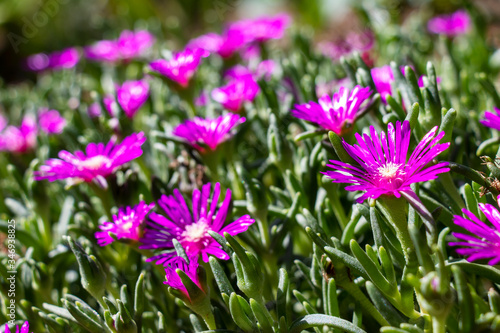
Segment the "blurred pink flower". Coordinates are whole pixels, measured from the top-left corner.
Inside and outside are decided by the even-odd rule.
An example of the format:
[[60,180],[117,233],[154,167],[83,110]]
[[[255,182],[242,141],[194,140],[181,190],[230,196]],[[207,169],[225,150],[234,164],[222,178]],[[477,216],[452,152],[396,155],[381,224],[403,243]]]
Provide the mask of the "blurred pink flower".
[[392,95],[392,82],[394,81],[394,77],[391,66],[386,65],[384,66],[371,69],[371,75],[377,90],[380,95],[383,102],[386,103],[386,95]]
[[136,58],[141,56],[154,44],[155,40],[154,36],[146,30],[135,31],[126,30],[122,31],[116,43],[120,54],[121,59],[126,60]]
[[469,15],[465,10],[459,10],[454,13],[447,15],[438,16],[429,20],[428,25],[428,30],[433,33],[438,34],[442,34],[446,35],[450,37],[465,34],[470,30],[471,22]]
[[224,108],[237,113],[242,108],[244,101],[253,101],[259,91],[259,87],[257,83],[251,75],[244,75],[230,80],[228,84],[222,87],[216,88],[211,92],[212,99],[217,102],[222,104]]
[[102,112],[102,110],[101,105],[97,102],[93,102],[95,103],[90,104],[87,111],[90,118],[93,118],[101,116]]
[[484,115],[484,119],[480,120],[480,123],[483,125],[500,131],[500,109],[496,107],[494,107],[494,109],[495,113],[488,111],[486,111]]
[[161,74],[176,82],[184,88],[188,86],[189,81],[196,71],[201,61],[203,51],[200,49],[190,50],[192,49],[187,49],[180,52],[174,53],[173,57],[169,60],[162,59],[156,60],[150,63],[150,66],[152,70]]
[[256,41],[259,42],[265,41],[271,39],[279,39],[283,37],[285,31],[291,23],[291,17],[287,14],[282,13],[274,16],[266,16],[250,19],[243,20],[232,23],[228,26],[228,31],[238,31],[242,33],[247,43]]
[[93,44],[84,48],[85,57],[91,60],[99,62],[108,62],[112,63],[120,60],[120,53],[116,41],[112,40],[102,40],[96,42]]
[[202,288],[199,282],[198,275],[198,258],[194,256],[189,257],[189,265],[183,257],[175,256],[164,263],[165,269],[165,275],[166,281],[163,282],[172,288],[180,291],[189,298],[189,294],[187,290],[179,276],[177,269],[182,270],[201,290]]
[[10,330],[7,322],[5,325],[5,329],[3,333],[29,333],[29,322],[27,321],[25,321],[23,325],[21,327],[17,326],[14,328],[16,329],[15,332]]
[[39,111],[38,118],[38,122],[40,129],[44,132],[48,134],[60,134],[63,130],[66,125],[66,121],[60,114],[57,110],[43,109]]
[[28,115],[23,118],[22,123],[20,127],[12,126],[7,126],[4,130],[0,135],[0,151],[8,151],[14,153],[25,153],[31,150],[36,147],[37,143],[37,136],[38,130],[36,120],[34,116]]
[[128,118],[132,118],[142,105],[145,103],[149,96],[149,86],[147,82],[143,80],[139,80],[137,81],[125,81],[117,90],[117,99],[119,104]]
[[80,54],[76,48],[68,48],[66,49],[48,54],[41,53],[32,55],[27,58],[27,65],[30,70],[35,71],[40,71],[48,69],[56,70],[74,68],[80,59]]

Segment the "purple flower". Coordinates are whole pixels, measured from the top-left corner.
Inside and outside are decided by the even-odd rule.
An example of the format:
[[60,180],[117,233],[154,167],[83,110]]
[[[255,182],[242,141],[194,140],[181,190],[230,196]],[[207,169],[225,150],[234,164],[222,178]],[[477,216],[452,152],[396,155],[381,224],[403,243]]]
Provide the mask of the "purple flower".
[[189,41],[186,46],[186,49],[190,49],[192,50],[196,49],[200,49],[204,51],[201,56],[204,57],[208,57],[212,53],[217,53],[221,48],[224,42],[224,38],[216,33],[207,33],[209,34],[202,35]]
[[469,30],[471,25],[471,21],[468,13],[464,10],[459,10],[454,13],[447,15],[438,16],[429,20],[428,25],[428,30],[433,33],[438,34],[443,34],[451,37],[467,33]]
[[122,86],[117,89],[117,100],[127,117],[132,118],[141,106],[145,103],[149,96],[149,86],[147,82],[143,80],[137,81],[128,81],[124,82]]
[[373,33],[368,30],[361,33],[350,32],[345,39],[337,40],[339,41],[333,42],[323,41],[318,44],[318,50],[324,55],[334,60],[339,60],[342,56],[346,56],[350,55],[356,51],[362,53],[364,53],[372,49],[375,39]]
[[143,200],[137,205],[133,207],[118,208],[118,215],[113,215],[113,222],[105,222],[98,227],[103,231],[96,232],[95,237],[100,246],[105,246],[114,242],[114,238],[109,235],[110,232],[116,235],[117,239],[125,238],[138,241],[141,235],[141,226],[146,216],[155,205],[154,202],[148,205]]
[[317,124],[326,130],[330,130],[340,135],[351,129],[357,117],[365,109],[361,107],[364,102],[367,101],[372,93],[369,87],[364,88],[358,85],[349,92],[349,88],[341,87],[338,92],[333,94],[333,98],[330,98],[329,95],[325,95],[320,98],[318,103],[312,101],[308,103],[299,105],[295,105],[295,110],[292,110],[292,115],[298,118],[306,120]]
[[60,114],[57,110],[43,109],[39,111],[38,119],[39,126],[41,130],[48,134],[60,134],[63,130],[66,125],[66,121]]
[[118,106],[115,99],[113,95],[108,95],[110,94],[103,96],[103,102],[104,106],[108,113],[111,117],[116,117],[118,113]]
[[[140,241],[144,244],[139,249],[153,249],[162,250],[173,249],[173,239],[177,240],[184,248],[188,256],[197,256],[201,254],[204,261],[208,262],[209,254],[225,260],[229,259],[229,255],[221,249],[219,244],[209,235],[208,231],[212,231],[222,235],[225,231],[231,235],[235,235],[247,230],[249,226],[255,222],[248,214],[223,227],[229,210],[231,198],[231,190],[227,190],[226,195],[221,206],[217,209],[220,193],[220,184],[216,183],[210,199],[211,183],[203,185],[202,190],[194,189],[192,196],[192,210],[189,209],[185,200],[179,191],[175,188],[173,196],[163,195],[158,202],[159,206],[165,211],[166,216],[151,212],[143,237]],[[173,252],[164,252],[147,259],[147,261],[154,261],[158,264],[164,264],[174,256]]]
[[73,154],[65,150],[58,152],[59,159],[54,158],[47,161],[46,164],[41,166],[39,170],[34,172],[34,180],[42,180],[46,179],[52,182],[61,179],[69,179],[70,183],[86,182],[90,182],[95,179],[99,181],[112,174],[123,165],[142,155],[141,145],[145,142],[146,138],[143,132],[139,133],[134,133],[123,140],[120,144],[116,144],[116,139],[114,136],[107,144],[101,143],[91,143],[87,145],[85,154],[83,151],[77,151]]
[[259,63],[255,71],[255,75],[257,79],[261,79],[262,78],[267,81],[271,80],[271,79],[277,68],[276,63],[274,60],[268,59],[269,60],[264,60]]
[[179,269],[185,273],[201,290],[202,288],[199,282],[198,275],[198,268],[199,266],[197,257],[188,257],[189,261],[189,265],[184,258],[177,256],[170,259],[164,264],[165,268],[166,278],[165,284],[172,288],[183,292],[185,296],[189,298],[189,294],[187,290],[179,276],[176,270]]
[[80,54],[76,48],[68,48],[61,51],[54,52],[50,54],[46,54],[42,53],[32,55],[27,58],[27,65],[30,70],[35,71],[41,71],[47,69],[57,70],[64,69],[74,68],[80,59]]
[[453,232],[453,236],[463,241],[449,243],[450,246],[460,246],[461,248],[456,250],[458,254],[466,256],[467,261],[471,262],[482,259],[490,259],[488,265],[497,265],[500,261],[500,213],[493,205],[480,203],[479,207],[491,224],[490,226],[483,222],[471,212],[466,209],[461,209],[467,218],[457,215],[454,216],[454,223],[470,232],[472,235],[468,234]]
[[150,33],[148,31],[142,30],[134,32],[129,30],[124,30],[126,31],[122,31],[116,43],[120,54],[121,59],[128,60],[142,56],[145,52],[147,50],[154,44],[155,40],[154,36]]
[[398,120],[395,128],[392,123],[388,123],[388,131],[378,134],[374,127],[370,125],[370,134],[355,134],[359,145],[350,145],[343,140],[343,146],[347,152],[359,165],[352,165],[340,161],[330,160],[331,164],[326,165],[335,171],[321,172],[332,179],[333,183],[351,183],[345,189],[349,191],[366,191],[356,202],[360,203],[368,198],[377,199],[380,195],[401,196],[400,192],[412,193],[410,184],[436,179],[438,174],[449,171],[448,162],[441,162],[428,166],[434,158],[449,147],[450,143],[437,143],[445,136],[444,132],[437,134],[437,126],[427,133],[416,147],[408,160],[408,153],[411,135],[410,123],[405,120],[402,125]]
[[87,111],[90,118],[95,118],[101,116],[102,112],[102,110],[101,105],[97,102],[95,102],[90,105],[89,106]]
[[480,123],[483,125],[500,131],[500,109],[496,107],[494,107],[495,114],[489,111],[486,111],[484,115],[485,119],[480,120]]
[[176,82],[184,88],[188,86],[189,81],[196,71],[200,63],[203,52],[201,49],[190,50],[192,49],[187,49],[178,53],[174,53],[173,57],[169,60],[162,59],[156,60],[150,63],[150,66],[152,70],[161,74]]
[[371,69],[371,74],[376,88],[382,99],[385,104],[386,102],[386,96],[392,94],[392,83],[394,80],[394,76],[391,67],[388,65],[384,65],[386,66]]
[[195,98],[194,102],[195,106],[200,107],[208,105],[209,97],[206,91],[204,89],[197,98]]
[[107,62],[111,63],[116,62],[120,60],[120,52],[118,47],[116,41],[112,40],[102,40],[84,48],[85,57],[91,60],[99,62]]
[[7,126],[4,130],[0,135],[0,151],[8,151],[14,153],[25,153],[32,150],[36,147],[37,141],[37,136],[38,130],[36,121],[33,116],[25,116],[20,127],[12,126]]
[[242,107],[245,101],[253,101],[259,91],[259,87],[257,83],[250,74],[233,79],[225,86],[213,89],[211,93],[212,99],[221,104],[227,109],[234,112],[238,112]]
[[[27,321],[25,321],[23,325],[21,327],[17,326],[16,327],[16,332],[12,331],[12,333],[29,333],[29,322]],[[8,324],[5,324],[5,329],[3,333],[11,333],[11,331],[9,328]]]
[[286,29],[291,24],[291,17],[287,14],[282,13],[272,17],[268,17],[266,16],[253,19],[237,21],[229,25],[228,31],[240,31],[245,37],[247,43],[255,41],[262,42],[271,39],[278,39],[282,38]]
[[177,126],[174,130],[173,134],[177,136],[185,139],[195,148],[203,152],[207,146],[212,150],[216,149],[218,145],[227,140],[232,136],[231,131],[238,125],[246,121],[246,119],[236,114],[227,114],[213,119],[196,117],[192,120],[188,120]]

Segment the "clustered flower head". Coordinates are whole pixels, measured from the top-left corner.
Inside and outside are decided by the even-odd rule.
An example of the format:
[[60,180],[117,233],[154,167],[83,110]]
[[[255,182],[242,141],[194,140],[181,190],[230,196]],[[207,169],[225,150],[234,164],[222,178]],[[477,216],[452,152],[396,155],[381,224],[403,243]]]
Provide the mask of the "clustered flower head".
[[91,143],[87,145],[85,154],[83,151],[77,151],[73,154],[64,150],[60,151],[57,158],[50,159],[36,171],[34,173],[34,180],[42,180],[46,179],[52,181],[63,179],[67,179],[70,184],[81,182],[90,182],[94,180],[101,182],[105,181],[104,177],[112,174],[123,165],[142,155],[141,145],[145,142],[146,138],[143,132],[135,133],[125,138],[120,144],[116,144],[116,137],[113,137],[107,144],[101,143]]
[[[172,196],[163,195],[157,203],[167,216],[152,212],[149,216],[141,243],[140,249],[159,250],[173,249],[173,239],[177,240],[182,246],[188,256],[201,256],[204,261],[208,263],[209,255],[213,255],[220,259],[229,260],[229,255],[220,248],[220,246],[208,232],[209,230],[222,235],[227,232],[231,235],[235,235],[247,230],[249,226],[255,222],[249,215],[244,215],[228,225],[224,226],[227,216],[231,199],[231,190],[227,190],[221,206],[217,209],[221,190],[219,182],[215,184],[212,195],[210,195],[212,185],[209,183],[202,186],[202,190],[194,189],[192,196],[191,211],[184,198],[176,188]],[[154,261],[158,264],[168,264],[168,260],[175,256],[173,252],[163,252],[148,259],[147,261]]]
[[66,125],[66,121],[60,114],[57,110],[41,109],[38,115],[38,123],[41,130],[48,134],[60,134],[63,130]]
[[212,150],[216,149],[218,145],[227,140],[232,136],[232,130],[238,125],[246,121],[246,119],[236,114],[227,114],[216,118],[204,118],[196,117],[191,120],[186,121],[175,128],[173,134],[179,137],[186,139],[192,146],[201,151],[204,151],[206,147]]
[[6,127],[6,118],[0,117],[4,120],[0,120],[0,151],[6,151],[19,154],[28,152],[34,149],[37,144],[37,140],[38,126],[35,117],[26,114],[23,119],[20,127],[10,125]]
[[454,215],[454,223],[468,231],[470,234],[454,232],[451,234],[462,241],[456,242],[450,242],[449,245],[462,247],[456,250],[458,254],[466,256],[466,259],[470,262],[483,259],[489,259],[488,264],[493,265],[500,263],[500,213],[493,205],[480,203],[479,207],[486,217],[490,224],[483,223],[480,219],[467,209],[461,209],[465,216]]
[[119,208],[117,214],[113,216],[113,222],[105,222],[98,227],[103,231],[96,232],[95,235],[98,245],[103,246],[111,244],[115,239],[109,235],[110,232],[116,235],[117,240],[123,238],[138,241],[142,232],[141,227],[146,216],[155,205],[154,202],[148,205],[142,200],[138,205],[131,207]]
[[5,327],[5,331],[2,333],[29,333],[29,322],[27,321],[25,321],[23,325],[21,327],[17,326],[15,332],[10,330],[8,325],[6,323]]
[[358,85],[350,91],[345,87],[340,87],[339,91],[333,94],[333,98],[327,95],[322,96],[317,103],[312,101],[304,104],[296,105],[292,113],[295,117],[309,121],[319,125],[323,128],[334,132],[340,135],[351,129],[355,121],[363,110],[362,104],[369,99],[371,92],[369,87],[364,88]]
[[102,40],[84,48],[85,56],[89,59],[94,61],[114,63],[120,61],[126,61],[143,56],[150,47],[154,44],[155,40],[154,36],[147,31],[143,30],[132,32],[134,31],[125,30],[120,35],[118,39],[114,40]]
[[186,50],[179,52],[173,54],[172,58],[168,60],[164,59],[156,60],[150,63],[151,69],[156,72],[167,77],[185,89],[188,85],[190,80],[195,73],[201,61],[204,52],[200,49],[186,49]]
[[334,183],[351,183],[345,189],[349,191],[365,191],[363,195],[357,199],[358,204],[369,198],[376,199],[382,195],[400,197],[402,192],[413,193],[410,187],[411,184],[436,179],[438,174],[449,171],[448,162],[439,162],[433,165],[431,164],[432,160],[449,147],[450,143],[437,143],[445,136],[444,132],[437,134],[437,125],[425,135],[408,158],[408,154],[410,146],[411,133],[410,124],[405,120],[402,125],[398,120],[395,127],[392,123],[388,124],[387,136],[385,132],[378,133],[373,126],[370,126],[370,134],[355,134],[358,144],[350,145],[343,140],[342,144],[347,152],[358,164],[357,166],[339,161],[331,160],[327,166],[335,170],[324,172]]
[[468,14],[465,10],[459,10],[454,13],[447,15],[438,16],[429,20],[428,25],[428,30],[433,33],[438,34],[443,34],[451,37],[464,34],[468,32],[471,26],[471,22],[470,18]]
[[175,256],[164,263],[166,276],[166,281],[163,282],[172,288],[183,292],[189,298],[189,294],[179,275],[177,271],[178,269],[184,272],[200,289],[202,288],[199,282],[198,275],[198,258],[195,256],[188,257],[189,263],[187,263],[185,259],[179,256]]
[[149,96],[149,84],[144,80],[140,80],[136,81],[125,81],[122,85],[118,87],[116,94],[117,94],[117,99],[119,104],[123,110],[127,117],[132,118],[135,114],[146,101]]
[[26,61],[27,66],[30,70],[35,71],[41,71],[49,69],[54,70],[68,69],[76,66],[80,59],[80,54],[76,48],[68,48],[66,49],[48,54],[42,53],[35,54],[28,57]]

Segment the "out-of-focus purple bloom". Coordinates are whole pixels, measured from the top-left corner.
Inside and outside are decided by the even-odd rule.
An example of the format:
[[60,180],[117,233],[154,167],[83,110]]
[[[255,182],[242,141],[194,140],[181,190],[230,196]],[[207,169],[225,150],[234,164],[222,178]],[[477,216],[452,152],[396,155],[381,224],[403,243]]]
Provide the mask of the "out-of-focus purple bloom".
[[196,117],[192,120],[188,120],[174,128],[173,134],[177,136],[185,139],[195,148],[203,152],[207,147],[212,150],[215,150],[219,144],[229,139],[232,135],[231,131],[238,125],[246,121],[246,119],[236,114],[227,114],[213,119]]
[[454,13],[447,15],[438,16],[429,20],[428,25],[428,30],[433,33],[438,34],[443,34],[451,37],[464,34],[468,32],[472,23],[468,14],[465,10],[459,10]]
[[212,99],[221,104],[227,109],[234,112],[238,112],[242,107],[245,101],[253,101],[259,91],[259,87],[257,83],[251,75],[245,75],[233,79],[226,85],[222,87],[216,88],[211,92]]
[[76,48],[69,48],[48,54],[41,53],[32,55],[27,58],[27,65],[30,70],[35,71],[40,71],[48,69],[56,70],[72,68],[79,62],[80,58],[80,54]]
[[327,166],[335,170],[322,173],[330,177],[333,183],[351,183],[345,189],[349,191],[366,191],[356,202],[360,203],[369,198],[376,199],[382,195],[400,197],[402,191],[415,197],[415,193],[411,189],[410,184],[432,180],[437,178],[439,173],[449,172],[448,162],[441,162],[428,166],[438,155],[449,147],[450,143],[437,143],[445,136],[444,132],[437,134],[438,128],[437,126],[426,134],[408,159],[408,153],[411,136],[411,130],[408,120],[402,124],[398,121],[395,127],[392,123],[388,124],[387,136],[383,131],[379,135],[373,126],[370,127],[370,135],[355,134],[359,145],[350,145],[343,140],[342,144],[347,152],[359,165],[353,165],[331,159]]
[[456,250],[458,254],[466,256],[467,261],[471,262],[483,259],[490,259],[488,262],[489,265],[497,265],[500,261],[500,213],[493,205],[480,203],[479,207],[491,224],[491,226],[483,222],[471,212],[466,209],[461,209],[467,218],[457,215],[454,216],[454,223],[471,233],[473,235],[454,232],[451,234],[462,241],[456,242],[450,242],[449,246],[458,246],[462,247]]
[[[12,333],[29,333],[29,322],[27,321],[25,321],[23,325],[21,327],[17,326],[15,332],[13,330]],[[8,323],[6,323],[5,326],[5,331],[2,333],[11,333],[11,331],[9,328]]]
[[27,115],[23,118],[22,123],[20,127],[12,126],[7,126],[4,130],[0,135],[0,151],[8,151],[14,153],[25,153],[31,150],[36,147],[37,141],[37,137],[38,129],[35,117]]
[[189,295],[187,290],[179,276],[176,270],[178,269],[185,273],[201,290],[202,288],[199,282],[198,275],[197,271],[199,266],[198,262],[198,258],[195,256],[188,257],[189,261],[189,265],[184,258],[177,256],[168,260],[165,264],[166,281],[163,283],[172,288],[180,291],[189,298]]
[[66,125],[66,121],[60,114],[57,110],[43,109],[39,111],[38,120],[39,126],[41,130],[48,134],[60,134],[63,130]]
[[105,222],[98,227],[103,231],[96,232],[95,235],[98,245],[103,246],[111,244],[115,239],[109,235],[109,232],[115,234],[117,239],[125,238],[137,241],[141,236],[141,226],[146,217],[149,212],[155,205],[154,203],[148,204],[143,201],[133,207],[118,208],[118,215],[113,215],[113,222]]
[[186,46],[186,49],[200,49],[204,51],[201,56],[204,57],[208,57],[211,53],[215,53],[219,52],[219,51],[222,46],[224,42],[224,38],[216,33],[207,33],[209,34],[202,35],[189,41]]
[[118,105],[113,95],[108,95],[110,94],[103,96],[103,103],[108,113],[111,117],[116,117],[118,113]]
[[[157,203],[165,212],[166,216],[152,212],[149,217],[143,237],[140,241],[144,244],[138,248],[143,249],[167,250],[174,248],[172,240],[176,239],[183,247],[188,257],[201,255],[204,261],[208,262],[210,254],[225,260],[229,259],[229,255],[221,249],[219,244],[209,235],[208,231],[212,231],[223,235],[225,231],[232,235],[238,234],[247,230],[249,226],[255,222],[248,214],[225,226],[224,225],[229,209],[231,198],[231,190],[227,190],[222,205],[217,209],[220,193],[220,184],[216,183],[211,197],[211,183],[203,185],[202,190],[194,189],[192,196],[192,210],[189,209],[185,200],[179,191],[175,188],[173,196],[163,195]],[[173,252],[164,252],[147,259],[147,261],[156,261],[156,264],[166,264],[174,256]]]
[[257,66],[255,73],[256,78],[259,79],[263,78],[267,81],[271,80],[271,79],[273,75],[276,71],[277,66],[275,61],[271,59],[267,59],[269,60],[264,60],[260,62]]
[[260,49],[258,44],[256,43],[251,43],[243,48],[240,52],[240,55],[243,61],[249,62],[260,57]]
[[390,65],[386,65],[384,66],[371,69],[371,75],[374,82],[376,88],[382,99],[385,104],[386,102],[386,96],[392,94],[392,83],[394,80],[394,76]]
[[329,81],[324,83],[320,83],[316,85],[316,95],[318,96],[329,95],[338,90],[343,86],[347,88],[351,89],[352,85],[350,79],[348,77],[340,79]]
[[143,80],[139,80],[137,81],[127,81],[122,84],[117,90],[117,100],[127,117],[132,118],[142,105],[145,103],[149,96],[149,86],[147,82]]
[[358,85],[350,91],[346,87],[341,87],[338,92],[333,94],[333,99],[328,95],[322,96],[317,103],[312,101],[301,105],[295,105],[295,110],[292,110],[292,116],[312,122],[327,130],[333,131],[339,135],[351,130],[354,123],[359,114],[363,111],[362,104],[367,101],[372,93],[369,87],[364,88]]
[[8,121],[6,117],[4,115],[0,114],[0,133],[7,125]]
[[196,71],[201,61],[203,51],[200,49],[190,50],[192,49],[187,49],[180,52],[174,53],[173,57],[169,60],[162,59],[156,60],[150,63],[150,66],[152,70],[161,74],[176,82],[184,88],[188,86],[189,81]]
[[350,55],[354,52],[359,52],[363,54],[368,51],[372,49],[374,44],[375,38],[371,31],[368,30],[360,33],[351,32],[347,35],[345,39],[340,40],[333,42],[323,41],[318,44],[318,50],[324,55],[334,60],[339,60],[342,56],[346,56]]
[[128,60],[142,56],[154,43],[155,39],[152,34],[145,30],[136,31],[124,30],[120,35],[116,43],[120,54],[121,59]]
[[194,102],[195,106],[201,107],[202,106],[206,106],[208,102],[209,98],[209,97],[206,91],[204,89],[197,98],[195,98]]
[[[421,75],[418,80],[418,85],[420,88],[424,88],[424,77],[428,77],[424,75]],[[437,76],[436,79],[437,84],[439,85],[441,82],[441,77]]]
[[237,65],[227,70],[224,74],[224,79],[231,80],[236,80],[244,78],[251,78],[253,75],[252,71],[248,68],[242,65]]
[[257,18],[238,21],[233,23],[228,26],[228,31],[239,31],[244,35],[247,43],[256,41],[261,42],[271,39],[279,39],[283,37],[285,31],[291,23],[291,17],[287,14],[282,13],[275,16],[269,17],[266,16]]
[[480,123],[483,125],[500,131],[500,109],[496,107],[494,107],[495,114],[489,111],[486,111],[484,115],[484,119],[480,120]]
[[34,173],[34,180],[42,180],[46,179],[52,182],[61,179],[68,179],[71,183],[86,182],[90,182],[97,178],[97,181],[104,181],[104,177],[114,173],[118,169],[125,164],[142,155],[141,145],[145,142],[146,138],[143,132],[139,133],[134,133],[123,140],[120,144],[116,144],[116,139],[114,136],[107,144],[101,143],[91,143],[87,145],[85,154],[83,151],[77,151],[73,154],[64,150],[59,152],[58,158],[50,159],[36,171]]
[[102,110],[101,105],[97,102],[93,102],[95,103],[90,104],[87,111],[90,118],[95,118],[101,116],[102,112]]
[[102,40],[96,42],[93,44],[84,48],[85,57],[91,60],[99,62],[107,62],[111,63],[116,62],[120,60],[120,53],[116,41],[112,40]]

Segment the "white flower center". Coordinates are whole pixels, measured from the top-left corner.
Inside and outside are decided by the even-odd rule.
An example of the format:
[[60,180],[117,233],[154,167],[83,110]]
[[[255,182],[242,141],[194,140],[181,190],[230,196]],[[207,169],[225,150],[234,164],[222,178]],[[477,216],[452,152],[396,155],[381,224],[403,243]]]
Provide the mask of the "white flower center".
[[197,243],[201,241],[206,237],[208,236],[207,233],[209,229],[209,226],[206,220],[207,219],[202,218],[197,222],[186,226],[185,229],[181,235],[183,238],[183,242]]
[[404,174],[404,171],[400,170],[401,166],[401,164],[397,164],[390,162],[386,164],[381,166],[380,166],[378,170],[379,176],[387,180],[392,180],[398,178],[403,174]]
[[80,168],[93,170],[97,170],[101,168],[105,165],[110,162],[109,158],[107,156],[101,155],[97,155],[80,162]]

